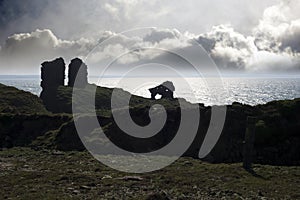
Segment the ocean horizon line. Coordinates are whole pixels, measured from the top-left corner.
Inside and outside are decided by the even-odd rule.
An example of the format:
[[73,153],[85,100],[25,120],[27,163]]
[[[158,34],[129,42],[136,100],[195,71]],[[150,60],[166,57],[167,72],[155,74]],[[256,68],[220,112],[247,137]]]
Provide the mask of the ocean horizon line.
[[[300,78],[300,73],[298,74],[273,74],[269,73],[261,74],[222,74],[222,73],[218,75],[210,74],[203,74],[203,76],[187,75],[183,76],[186,78]],[[40,78],[40,75],[36,74],[20,75],[22,74],[0,74],[0,79],[22,78]],[[160,75],[162,76],[144,75],[138,75],[134,76],[126,76],[125,78],[154,78],[152,77],[163,78],[182,78],[182,76],[168,76]],[[88,76],[88,78],[124,78],[124,77],[123,76],[115,75],[95,76],[91,75],[93,76]]]

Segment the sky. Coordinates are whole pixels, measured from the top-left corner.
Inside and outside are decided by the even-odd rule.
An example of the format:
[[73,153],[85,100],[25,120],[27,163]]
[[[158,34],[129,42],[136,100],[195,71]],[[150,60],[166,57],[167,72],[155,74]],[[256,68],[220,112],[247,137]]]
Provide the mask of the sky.
[[[77,0],[0,0],[0,74],[39,74],[40,64],[46,60],[52,60],[57,57],[63,57],[67,65],[73,57],[79,57],[85,59],[91,71],[101,68],[110,60],[114,60],[119,71],[126,66],[134,66],[138,64],[156,61],[164,62],[171,59],[173,63],[182,63],[166,52],[185,52],[189,58],[203,58],[198,65],[206,66],[205,53],[214,61],[220,70],[236,71],[248,73],[257,72],[272,72],[277,73],[292,72],[300,73],[300,2],[296,0],[200,0],[187,0],[183,1],[165,0],[91,0],[87,1]],[[206,53],[194,51],[199,44],[204,48]]]

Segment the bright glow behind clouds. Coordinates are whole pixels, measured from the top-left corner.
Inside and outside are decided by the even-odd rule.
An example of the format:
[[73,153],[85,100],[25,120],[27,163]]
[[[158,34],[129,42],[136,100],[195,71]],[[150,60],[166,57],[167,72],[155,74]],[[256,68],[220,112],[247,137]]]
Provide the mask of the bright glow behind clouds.
[[[192,48],[190,40],[195,39],[203,46],[221,69],[256,71],[267,71],[271,70],[282,71],[300,69],[300,61],[299,57],[300,19],[299,13],[300,5],[298,1],[279,0],[247,1],[230,0],[226,1],[218,0],[211,1],[206,0],[200,1],[193,0],[181,1],[164,0],[164,1],[128,0],[100,1],[96,0],[84,1],[79,0],[51,1],[25,0],[21,1],[13,0],[0,0],[0,39],[1,43],[0,56],[0,74],[39,74],[39,64],[45,60],[51,60],[59,56],[64,57],[67,64],[72,57],[85,57],[98,41],[102,41],[118,32],[138,27],[152,26],[163,27],[154,29],[147,35],[143,37],[138,37],[119,35],[114,43],[107,45],[92,55],[95,67],[101,66],[101,59],[106,59],[118,52],[123,52],[129,45],[138,48],[142,46],[170,49],[182,48],[185,52]],[[153,55],[141,50],[128,55],[121,60],[121,64],[128,64],[140,61],[149,61],[155,56],[160,56],[160,59],[169,59],[163,55]],[[89,69],[94,68],[89,62]]]

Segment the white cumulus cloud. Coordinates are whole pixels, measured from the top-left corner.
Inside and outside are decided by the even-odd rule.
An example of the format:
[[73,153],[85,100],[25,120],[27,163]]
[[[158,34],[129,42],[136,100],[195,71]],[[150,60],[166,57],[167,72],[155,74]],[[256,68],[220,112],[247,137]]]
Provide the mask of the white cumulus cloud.
[[[187,32],[181,32],[175,29],[150,28],[144,35],[130,35],[125,32],[120,34],[110,31],[96,31],[88,36],[75,39],[62,39],[56,36],[50,29],[36,30],[29,33],[21,33],[10,35],[0,49],[0,56],[1,60],[0,67],[1,73],[7,73],[11,74],[18,73],[37,74],[39,70],[39,65],[45,60],[51,60],[57,57],[64,57],[67,64],[73,57],[79,57],[84,58],[88,56],[88,63],[96,67],[101,67],[106,60],[117,59],[118,64],[125,64],[129,65],[143,61],[150,61],[157,56],[160,60],[172,58],[164,55],[163,50],[172,50],[180,49],[197,57],[196,53],[190,52],[193,46],[195,40],[202,45],[220,69],[240,70],[251,71],[278,71],[300,70],[300,15],[298,11],[300,10],[300,4],[293,1],[282,1],[264,10],[262,17],[254,28],[251,34],[246,35],[238,31],[230,24],[224,25],[224,24],[213,26],[207,33],[198,34]],[[131,18],[129,10],[133,7],[137,6],[143,2],[134,0],[130,1],[117,0],[113,2],[104,4],[103,9],[111,15],[122,18]],[[162,51],[146,50],[153,48],[162,50]],[[123,6],[116,6],[119,4]]]

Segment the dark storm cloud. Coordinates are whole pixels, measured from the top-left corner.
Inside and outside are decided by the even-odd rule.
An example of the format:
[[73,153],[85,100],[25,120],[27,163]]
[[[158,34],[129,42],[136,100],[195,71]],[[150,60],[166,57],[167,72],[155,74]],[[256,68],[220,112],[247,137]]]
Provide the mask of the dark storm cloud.
[[[245,34],[233,24],[222,24],[214,26],[206,32],[199,34],[194,34],[188,31],[184,32],[180,31],[181,24],[175,24],[171,14],[179,7],[177,3],[169,4],[161,9],[154,7],[160,4],[166,4],[160,1],[128,0],[103,1],[100,5],[98,0],[90,0],[83,4],[81,0],[49,1],[25,0],[26,5],[15,0],[1,0],[1,34],[10,35],[2,43],[0,50],[1,63],[0,68],[1,73],[38,73],[39,64],[46,59],[52,59],[58,56],[63,56],[68,60],[74,56],[84,57],[89,54],[89,61],[90,66],[100,67],[105,61],[120,55],[126,52],[130,52],[118,59],[118,64],[122,66],[141,63],[156,60],[162,62],[170,60],[174,63],[185,64],[169,54],[143,50],[131,51],[132,49],[147,48],[165,49],[172,51],[181,50],[187,52],[190,57],[198,57],[197,52],[191,51],[196,44],[190,41],[196,41],[201,44],[220,69],[255,71],[282,70],[282,71],[300,69],[299,51],[300,23],[299,9],[300,4],[289,1],[282,1],[265,9],[262,16],[248,34]],[[171,24],[178,25],[178,29],[171,29],[153,28],[144,36],[135,36],[123,34],[117,34],[112,31],[100,31],[104,30],[110,30],[117,26],[122,27],[126,25],[130,27],[145,21],[145,26],[151,21],[160,24],[165,19],[169,19]],[[91,52],[95,45],[111,36],[115,36],[113,40]],[[198,18],[191,18],[188,23],[196,27],[201,23],[200,14]],[[188,14],[182,15],[178,11],[178,17],[184,18]],[[203,67],[207,61],[202,61]],[[194,17],[193,10],[190,16]],[[155,10],[145,8],[155,8]],[[221,13],[216,12],[216,16]]]
[[23,24],[19,22],[21,22],[33,20],[39,18],[44,11],[45,8],[49,5],[47,0],[39,1],[41,0],[0,0],[0,41],[4,41],[2,40],[13,33],[22,32],[27,32],[31,31],[34,26],[34,24],[27,23]]
[[1,22],[0,27],[0,43],[4,42],[6,37],[15,33],[26,32],[31,32],[37,29],[51,29],[58,37],[66,39],[73,39],[85,36],[89,36],[100,30],[110,30],[118,32],[138,27],[165,27],[176,28],[181,31],[186,30],[190,32],[199,33],[207,31],[214,25],[218,24],[231,23],[236,30],[249,34],[250,30],[256,25],[262,11],[267,7],[277,2],[279,0],[254,0],[250,1],[230,0],[226,0],[226,4],[223,0],[191,0],[181,1],[167,0],[163,1],[155,0],[90,0],[86,1],[78,0],[1,0],[0,15]]

